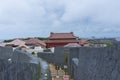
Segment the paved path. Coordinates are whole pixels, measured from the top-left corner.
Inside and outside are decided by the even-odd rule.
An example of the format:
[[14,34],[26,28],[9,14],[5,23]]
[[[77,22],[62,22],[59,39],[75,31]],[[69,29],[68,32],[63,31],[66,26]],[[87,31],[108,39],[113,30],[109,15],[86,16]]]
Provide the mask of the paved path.
[[56,69],[55,71],[55,66],[51,64],[49,64],[50,69],[52,77],[52,80],[63,80],[63,75],[65,74],[63,70],[58,70],[58,74],[57,71]]

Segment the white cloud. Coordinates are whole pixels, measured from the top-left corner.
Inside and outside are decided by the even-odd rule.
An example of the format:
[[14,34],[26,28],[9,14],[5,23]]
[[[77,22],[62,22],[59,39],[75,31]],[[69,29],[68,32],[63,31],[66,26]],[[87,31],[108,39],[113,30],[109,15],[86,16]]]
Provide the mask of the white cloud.
[[[119,12],[120,6],[120,1],[118,0],[73,0],[57,0],[59,1],[53,0],[0,0],[0,32],[2,32],[2,34],[0,34],[0,36],[7,37],[8,37],[7,33],[12,35],[13,34],[20,36],[28,36],[32,35],[36,36],[36,34],[40,36],[44,35],[48,36],[50,31],[61,32],[66,32],[73,31],[79,36],[85,36],[85,34],[88,36],[93,36],[91,35],[98,36],[105,36],[109,33],[112,36],[116,34],[117,37],[119,33],[118,33],[120,30],[120,15],[119,17],[120,11]],[[22,33],[27,33],[24,35],[20,33]],[[16,37],[15,35],[13,36]]]
[[120,13],[119,8],[120,10],[120,3],[119,5],[120,1],[118,0],[113,0],[115,1],[109,0],[74,0],[76,1],[69,0],[71,1],[67,3],[65,9],[65,13],[63,15],[61,19],[65,21],[69,21],[67,22],[75,20],[81,20],[81,21],[88,17],[91,18],[92,21],[95,22],[105,23],[110,24],[110,23],[113,24],[111,23],[115,24],[119,24],[120,19],[119,15]]

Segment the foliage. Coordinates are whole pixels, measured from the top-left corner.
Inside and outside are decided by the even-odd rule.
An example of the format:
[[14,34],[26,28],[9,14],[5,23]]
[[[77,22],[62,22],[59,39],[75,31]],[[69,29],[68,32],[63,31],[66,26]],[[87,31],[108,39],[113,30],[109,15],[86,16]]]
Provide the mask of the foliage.
[[64,56],[64,59],[65,65],[68,61],[68,55],[66,53]]
[[46,38],[44,37],[43,37],[38,37],[39,40],[48,40],[47,36]]
[[107,46],[111,46],[113,44],[111,42],[107,42],[105,43]]
[[41,66],[39,62],[38,67],[38,71],[36,77],[35,76],[34,80],[39,80],[41,76]]
[[78,38],[78,40],[81,40],[81,38]]
[[35,55],[35,52],[32,52],[32,55]]
[[14,40],[12,39],[8,39],[10,40],[5,40],[2,42],[10,42]]
[[32,38],[27,37],[29,38],[24,38],[24,40],[28,40]]

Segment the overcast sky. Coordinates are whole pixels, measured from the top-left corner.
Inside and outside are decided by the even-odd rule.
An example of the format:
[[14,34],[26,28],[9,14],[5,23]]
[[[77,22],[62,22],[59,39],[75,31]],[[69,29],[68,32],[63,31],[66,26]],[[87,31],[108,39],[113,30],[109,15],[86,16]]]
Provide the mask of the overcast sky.
[[120,37],[120,0],[0,0],[0,39],[12,38],[25,37],[48,37],[51,31],[52,32],[74,32],[75,35],[81,37],[89,37],[93,36],[100,37]]

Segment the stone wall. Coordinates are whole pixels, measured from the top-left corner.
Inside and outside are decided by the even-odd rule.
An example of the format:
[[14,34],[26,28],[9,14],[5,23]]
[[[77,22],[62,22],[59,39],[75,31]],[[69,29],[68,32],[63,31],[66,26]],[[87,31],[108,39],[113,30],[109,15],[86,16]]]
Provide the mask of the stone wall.
[[[72,59],[75,58],[79,58],[79,47],[72,47],[74,48],[69,48],[68,61],[68,65],[67,63],[68,67],[68,71],[71,76],[72,76],[72,71],[73,73],[72,67],[73,69],[72,63]],[[76,66],[75,64],[74,66]]]
[[79,62],[78,66],[75,71],[77,71],[75,75],[74,73],[74,80],[120,80],[120,47],[119,47],[120,45],[118,44],[115,45],[111,47],[104,47],[94,48],[96,47],[89,48],[91,47],[81,48],[79,50]]
[[33,61],[36,63],[31,63],[32,57],[31,57],[25,52],[19,51],[21,50],[15,50],[13,53],[13,49],[8,47],[0,47],[0,80],[40,80],[38,79],[40,75],[40,66],[38,62],[39,61]]
[[13,49],[11,47],[7,47],[5,48],[0,46],[0,59],[8,59],[12,56],[13,52]]
[[[74,79],[75,80],[120,80],[120,42],[114,42],[112,46],[106,47],[88,47],[72,48],[65,48],[63,47],[55,48],[55,53],[51,54],[50,55],[52,56],[48,56],[44,59],[48,60],[47,59],[51,61],[51,62],[56,64],[57,65],[64,65],[64,50],[68,49],[69,50],[68,57],[68,64],[67,62],[69,73]],[[73,57],[74,58],[78,59],[78,63],[77,65],[76,61],[73,61]],[[44,56],[46,55],[45,53]]]
[[37,56],[50,63],[54,63],[54,53],[48,52],[39,52],[38,54],[37,52]]
[[32,58],[29,56],[29,53],[23,51],[17,50],[16,49],[13,53],[13,54],[11,58],[13,62],[20,63],[29,63]]
[[[45,53],[42,52],[38,53],[38,56],[50,63],[52,63],[58,66],[64,66],[65,65],[64,58],[64,54],[67,54],[68,56],[68,64],[67,62],[69,74],[73,74],[71,73],[72,69],[71,71],[72,64],[71,66],[72,58],[78,58],[79,56],[79,48],[77,47],[72,47],[74,48],[68,47],[70,48],[64,47],[57,47],[56,49],[55,47],[55,52],[53,53],[43,52]],[[68,50],[68,53],[65,53],[65,50]]]
[[36,76],[38,72],[37,69],[38,71],[38,65],[25,63],[12,63],[10,64],[6,67],[3,68],[1,72],[0,70],[0,80],[33,80]]
[[[63,47],[55,48],[55,52],[51,54],[51,53],[46,54],[42,53],[43,54],[39,53],[43,56],[39,56],[43,58],[44,58],[44,59],[49,61],[55,64],[56,65],[60,65],[60,66],[62,65],[63,67],[64,63],[64,53],[66,52],[63,52],[67,49],[69,50],[68,55],[68,64],[67,62],[69,74],[75,79],[73,80],[120,80],[120,42],[115,42],[117,43],[113,43],[115,44],[109,47],[88,47],[72,48],[65,48]],[[77,64],[75,60],[73,60],[73,58],[78,59],[78,63]]]

